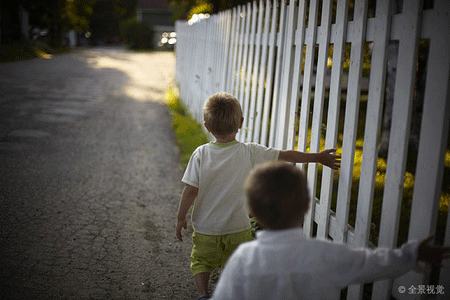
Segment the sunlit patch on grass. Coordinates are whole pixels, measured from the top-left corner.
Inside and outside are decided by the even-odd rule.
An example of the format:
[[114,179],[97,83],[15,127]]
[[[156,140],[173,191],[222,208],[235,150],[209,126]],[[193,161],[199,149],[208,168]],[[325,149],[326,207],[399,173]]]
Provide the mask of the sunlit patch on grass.
[[172,120],[172,127],[176,135],[178,144],[180,151],[180,162],[183,169],[189,161],[191,155],[197,147],[208,142],[207,136],[203,129],[202,125],[192,118],[186,110],[180,100],[175,90],[171,86],[165,95],[165,100],[171,112]]
[[43,51],[37,47],[34,47],[34,50],[37,56],[38,57],[46,59],[50,59],[54,56],[51,54],[47,53]]

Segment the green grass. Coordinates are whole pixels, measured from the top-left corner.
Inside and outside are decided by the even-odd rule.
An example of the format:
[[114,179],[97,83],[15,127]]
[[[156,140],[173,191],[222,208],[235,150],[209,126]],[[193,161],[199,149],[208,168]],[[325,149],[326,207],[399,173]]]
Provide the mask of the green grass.
[[181,167],[185,168],[193,151],[199,146],[208,142],[208,138],[201,124],[191,117],[189,113],[185,108],[180,100],[178,95],[174,88],[171,86],[165,95],[165,100],[170,110],[172,119],[172,127],[176,135],[177,141],[180,151],[180,157]]
[[44,42],[40,41],[29,41],[24,38],[17,42],[9,44],[0,45],[0,62],[11,62],[18,61],[27,60],[40,57],[41,58],[51,58],[53,54],[69,51],[65,48],[54,49]]

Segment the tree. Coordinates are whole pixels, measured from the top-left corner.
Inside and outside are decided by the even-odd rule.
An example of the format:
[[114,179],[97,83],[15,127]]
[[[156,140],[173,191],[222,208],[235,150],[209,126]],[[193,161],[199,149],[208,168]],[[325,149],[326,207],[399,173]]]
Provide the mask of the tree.
[[93,6],[97,0],[18,0],[20,5],[29,12],[29,22],[32,27],[47,28],[50,33],[50,41],[53,46],[59,46],[61,43],[61,38],[64,32],[72,29],[80,31],[89,29],[89,15],[91,15],[93,11]]
[[117,11],[121,18],[121,20],[125,20],[130,18],[136,15],[136,12],[137,0],[115,0],[115,10]]
[[78,31],[87,31],[89,28],[89,17],[93,12],[93,7],[97,0],[66,0],[62,11],[62,15],[63,23],[66,28],[63,29],[72,29]]
[[93,13],[90,18],[93,39],[102,42],[109,42],[117,40],[120,36],[120,23],[136,15],[136,10],[137,0],[97,0],[94,9]]
[[[172,10],[175,19],[188,19],[191,11],[197,11],[201,10],[201,6],[209,11],[203,11],[210,13],[217,13],[220,11],[226,10],[245,3],[253,1],[251,0],[190,0],[168,0]],[[212,8],[209,12],[210,6],[207,5],[212,5]]]

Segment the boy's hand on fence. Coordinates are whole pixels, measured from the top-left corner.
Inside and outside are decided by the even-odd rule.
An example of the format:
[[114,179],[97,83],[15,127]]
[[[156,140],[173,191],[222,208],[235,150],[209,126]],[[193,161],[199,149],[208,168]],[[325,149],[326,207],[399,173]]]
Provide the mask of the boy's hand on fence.
[[176,237],[181,241],[183,241],[182,234],[181,232],[182,228],[187,229],[187,223],[186,219],[182,220],[178,220],[176,228]]
[[336,170],[340,167],[341,156],[340,155],[332,154],[335,153],[337,149],[333,148],[334,149],[327,149],[321,152],[320,153],[321,159],[321,163],[326,166],[330,167],[331,169]]
[[450,246],[444,246],[434,245],[432,242],[435,236],[433,235],[423,240],[422,240],[418,248],[417,260],[420,261],[431,264],[434,267],[441,267],[442,260],[450,258]]

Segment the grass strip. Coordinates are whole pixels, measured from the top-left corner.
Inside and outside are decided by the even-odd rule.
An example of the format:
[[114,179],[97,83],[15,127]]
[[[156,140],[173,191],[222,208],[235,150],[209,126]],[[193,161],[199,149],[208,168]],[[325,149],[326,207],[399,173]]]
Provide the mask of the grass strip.
[[180,162],[183,169],[187,166],[190,156],[197,147],[208,142],[209,142],[207,135],[204,130],[202,125],[195,120],[186,109],[180,99],[176,90],[171,85],[165,95],[165,99],[170,111],[172,119],[172,128],[176,135],[177,142],[180,152]]

